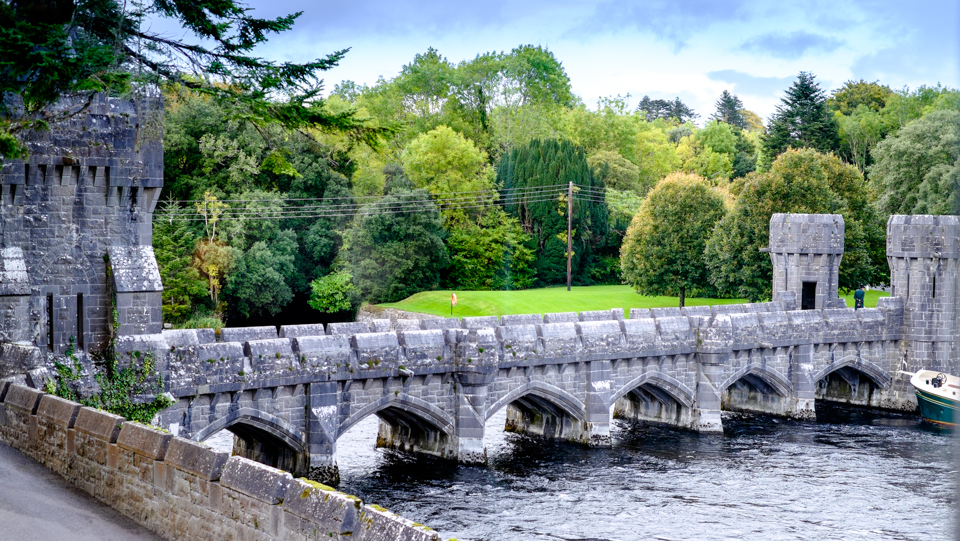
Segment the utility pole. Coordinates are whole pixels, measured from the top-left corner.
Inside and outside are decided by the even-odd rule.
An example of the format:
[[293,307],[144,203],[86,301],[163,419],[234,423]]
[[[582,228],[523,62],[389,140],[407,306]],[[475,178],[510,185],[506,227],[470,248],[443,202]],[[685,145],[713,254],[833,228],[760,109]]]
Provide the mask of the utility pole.
[[571,181],[568,186],[568,219],[567,242],[567,290],[571,291],[572,275],[572,223],[573,201],[573,182]]

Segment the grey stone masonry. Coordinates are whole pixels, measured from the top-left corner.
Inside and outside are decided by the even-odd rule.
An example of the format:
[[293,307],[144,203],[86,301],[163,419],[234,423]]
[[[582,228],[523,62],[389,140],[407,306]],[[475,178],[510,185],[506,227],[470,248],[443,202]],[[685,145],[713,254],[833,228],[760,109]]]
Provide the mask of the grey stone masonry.
[[887,257],[890,268],[892,296],[904,299],[904,334],[907,350],[906,357],[913,370],[925,368],[957,374],[960,363],[960,277],[960,216],[897,216],[888,218]]
[[840,307],[840,301],[837,295],[839,284],[838,272],[844,249],[844,223],[842,215],[804,214],[774,214],[770,219],[769,240],[769,251],[774,270],[773,275],[773,299],[779,301],[783,292],[793,292],[802,304],[805,289],[810,289],[808,299],[813,302],[808,308],[822,309]]
[[[634,309],[627,320],[621,310],[421,320],[384,331],[377,321],[297,328],[298,336],[196,346],[171,333],[171,348],[160,363],[167,388],[178,403],[161,414],[161,423],[173,433],[201,440],[222,428],[259,436],[240,451],[325,480],[337,480],[336,440],[364,417],[377,414],[381,421],[377,445],[469,462],[485,461],[483,438],[490,416],[504,408],[508,415],[505,429],[588,445],[610,445],[609,414],[669,424],[705,432],[722,431],[721,410],[755,411],[802,419],[815,417],[814,400],[823,399],[900,411],[916,410],[915,396],[897,370],[934,366],[956,350],[957,278],[955,271],[959,225],[955,217],[893,217],[889,248],[895,291],[875,308],[853,311],[837,299],[836,273],[843,247],[843,226],[839,216],[776,215],[771,222],[771,257],[781,259],[779,300],[765,303]],[[803,281],[816,280],[811,306],[802,307]]]
[[[152,217],[163,181],[162,133],[163,109],[160,97],[130,101],[97,95],[87,110],[43,131],[31,132],[25,140],[29,153],[28,160],[4,160],[0,172],[0,315],[0,341],[26,342],[45,352],[62,353],[72,342],[76,351],[96,351],[105,347],[115,299],[120,317],[118,334],[150,334],[160,332],[161,283],[152,251]],[[66,110],[79,107],[81,98],[65,98],[56,106]],[[109,264],[114,280],[108,280]]]
[[214,451],[206,446],[145,425],[122,421],[114,416],[15,384],[0,403],[0,439],[57,473],[77,487],[168,540],[190,540],[255,539],[265,541],[351,540],[368,541],[440,541],[439,535],[428,528],[326,486],[303,479],[294,479],[289,473],[240,457]]

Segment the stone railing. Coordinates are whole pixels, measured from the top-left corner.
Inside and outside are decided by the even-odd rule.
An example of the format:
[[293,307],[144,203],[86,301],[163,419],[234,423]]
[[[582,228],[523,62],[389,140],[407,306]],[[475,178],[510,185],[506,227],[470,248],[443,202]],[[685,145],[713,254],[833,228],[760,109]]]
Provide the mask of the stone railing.
[[203,445],[122,418],[19,385],[3,382],[0,386],[0,438],[106,504],[167,539],[251,539],[295,541],[341,539],[372,541],[440,541],[436,532],[320,484],[293,478],[290,474],[249,460],[214,451]]
[[901,339],[903,312],[901,300],[889,298],[873,309],[784,310],[780,302],[631,310],[629,320],[620,309],[591,312],[432,319],[338,323],[276,327],[223,328],[218,341],[210,329],[165,331],[161,334],[122,338],[118,344],[120,351],[155,351],[169,390],[178,396],[193,395],[210,385],[273,386],[309,381],[360,379],[411,370],[424,374],[456,371],[458,366],[496,363],[506,366],[532,364],[562,358],[584,360],[614,359],[699,352],[706,354],[807,344],[822,344]]

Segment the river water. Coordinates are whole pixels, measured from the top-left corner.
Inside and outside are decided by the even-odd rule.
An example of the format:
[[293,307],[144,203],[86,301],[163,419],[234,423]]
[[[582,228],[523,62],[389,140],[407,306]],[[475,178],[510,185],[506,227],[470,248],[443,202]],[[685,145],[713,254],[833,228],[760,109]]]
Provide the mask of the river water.
[[[955,526],[955,473],[952,433],[923,425],[913,416],[893,416],[818,404],[817,422],[797,422],[764,416],[724,414],[724,435],[704,435],[636,422],[614,421],[612,449],[590,449],[498,432],[487,435],[488,466],[464,466],[374,448],[378,420],[373,416],[353,428],[338,441],[338,460],[342,480],[339,489],[438,530],[445,539],[500,541],[750,539],[920,540],[951,539]],[[503,411],[487,427],[504,425]]]

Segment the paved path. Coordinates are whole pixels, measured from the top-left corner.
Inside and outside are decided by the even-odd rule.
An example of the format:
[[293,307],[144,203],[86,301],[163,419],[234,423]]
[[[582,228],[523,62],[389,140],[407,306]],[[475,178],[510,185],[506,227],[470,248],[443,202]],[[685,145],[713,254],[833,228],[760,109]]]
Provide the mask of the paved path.
[[0,541],[45,541],[50,540],[79,541],[158,541],[162,539],[111,508],[97,501],[91,496],[74,487],[62,478],[23,454],[0,441]]

